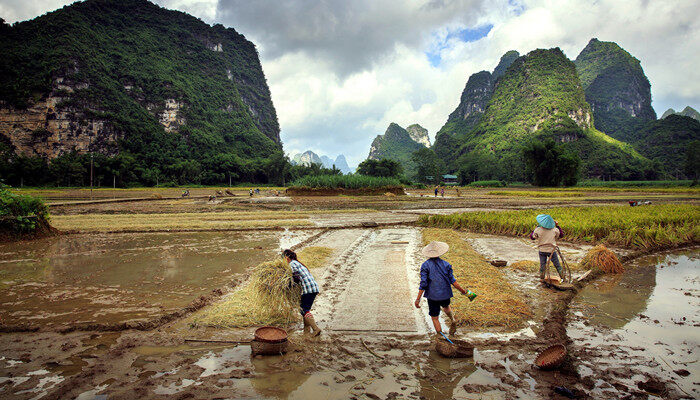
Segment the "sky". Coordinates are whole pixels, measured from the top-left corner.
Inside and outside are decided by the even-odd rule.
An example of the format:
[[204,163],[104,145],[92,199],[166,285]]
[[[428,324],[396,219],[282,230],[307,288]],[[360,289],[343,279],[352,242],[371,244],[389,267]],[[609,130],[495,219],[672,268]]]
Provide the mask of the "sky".
[[[285,151],[290,155],[307,150],[332,157],[343,153],[353,167],[367,157],[372,140],[393,122],[405,127],[416,122],[429,130],[432,139],[458,104],[461,93],[469,76],[481,70],[493,70],[502,54],[511,49],[524,54],[537,48],[560,47],[572,61],[591,38],[616,42],[639,60],[651,84],[653,106],[659,116],[670,107],[678,111],[689,105],[700,110],[700,0],[320,0],[155,0],[160,6],[189,13],[209,23],[218,23],[234,28],[257,45],[278,116]],[[0,16],[10,23],[29,19],[73,2],[60,0],[0,0]]]

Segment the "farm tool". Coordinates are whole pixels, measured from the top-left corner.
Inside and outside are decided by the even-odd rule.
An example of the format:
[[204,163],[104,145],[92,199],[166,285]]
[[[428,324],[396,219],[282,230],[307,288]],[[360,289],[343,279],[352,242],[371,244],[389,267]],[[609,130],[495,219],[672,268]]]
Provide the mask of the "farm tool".
[[565,259],[559,247],[557,245],[555,248],[556,253],[559,257],[562,268],[562,271],[560,275],[561,279],[561,283],[556,283],[554,279],[551,278],[550,271],[550,266],[552,258],[555,253],[553,251],[550,255],[547,260],[545,270],[545,275],[544,282],[547,284],[563,290],[572,288],[573,287],[571,283],[572,281],[571,270],[568,263]]

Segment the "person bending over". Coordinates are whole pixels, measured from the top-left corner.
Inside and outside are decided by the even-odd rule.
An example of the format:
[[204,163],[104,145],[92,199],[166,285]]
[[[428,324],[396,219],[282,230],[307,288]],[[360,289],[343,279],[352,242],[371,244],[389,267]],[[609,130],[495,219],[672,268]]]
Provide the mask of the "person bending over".
[[298,261],[296,253],[291,250],[287,249],[283,251],[283,256],[290,267],[292,271],[294,282],[301,286],[300,312],[303,318],[304,328],[304,333],[307,334],[313,329],[313,336],[317,336],[321,333],[321,329],[316,324],[313,316],[310,312],[314,301],[319,292],[319,288],[315,280],[309,271],[307,267]]

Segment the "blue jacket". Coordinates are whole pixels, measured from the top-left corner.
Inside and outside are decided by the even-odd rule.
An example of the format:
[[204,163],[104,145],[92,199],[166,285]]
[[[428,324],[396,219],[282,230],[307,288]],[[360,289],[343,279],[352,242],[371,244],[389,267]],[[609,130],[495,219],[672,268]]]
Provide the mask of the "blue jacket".
[[423,263],[420,271],[421,279],[419,289],[424,291],[424,297],[431,300],[446,300],[452,298],[453,294],[451,286],[456,280],[453,275],[453,268],[448,262],[439,258],[430,258]]

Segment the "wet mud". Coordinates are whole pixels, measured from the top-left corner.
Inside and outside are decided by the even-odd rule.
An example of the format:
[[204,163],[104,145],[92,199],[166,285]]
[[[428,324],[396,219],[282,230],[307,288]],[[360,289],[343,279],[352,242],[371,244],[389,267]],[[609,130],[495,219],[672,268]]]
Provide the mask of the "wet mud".
[[[699,376],[696,366],[699,286],[697,250],[678,252],[630,264],[624,276],[606,276],[576,287],[575,291],[559,292],[541,287],[536,278],[522,271],[503,270],[536,312],[526,328],[515,332],[459,331],[456,338],[469,341],[476,347],[473,358],[444,359],[435,352],[425,311],[412,308],[419,263],[420,229],[408,227],[311,231],[302,237],[289,230],[273,240],[273,248],[309,245],[329,247],[334,250],[327,266],[314,269],[322,291],[313,310],[324,333],[318,338],[302,338],[299,325],[290,326],[292,350],[284,356],[252,357],[248,345],[185,342],[187,338],[226,340],[249,340],[254,329],[224,330],[189,326],[187,318],[176,317],[148,331],[125,330],[119,332],[41,331],[33,333],[5,333],[0,335],[0,397],[21,399],[40,398],[206,398],[347,399],[468,399],[561,398],[554,387],[565,387],[581,398],[611,399],[626,398],[696,398]],[[545,372],[531,366],[539,351],[554,343],[564,343],[570,354],[562,368]]]

